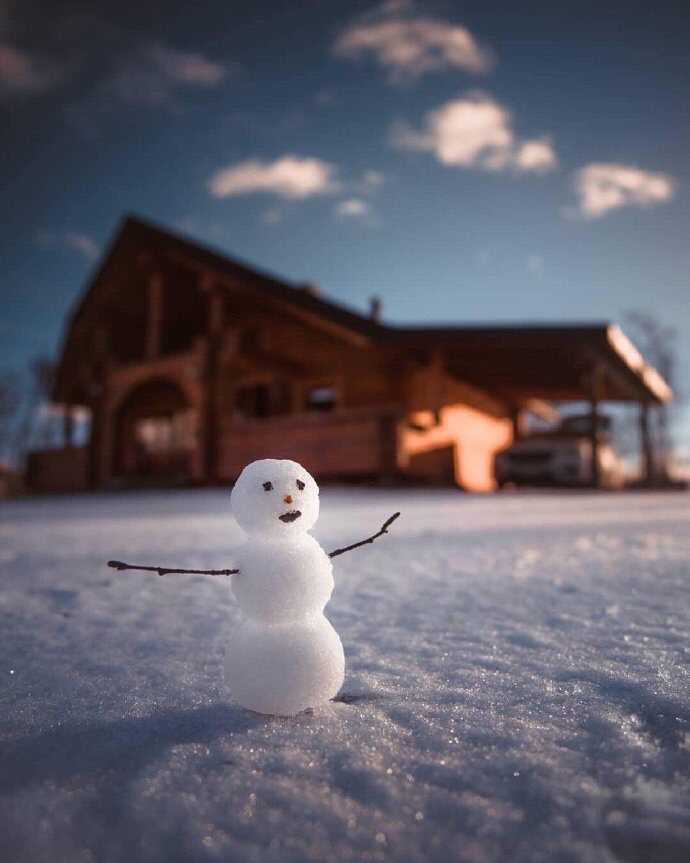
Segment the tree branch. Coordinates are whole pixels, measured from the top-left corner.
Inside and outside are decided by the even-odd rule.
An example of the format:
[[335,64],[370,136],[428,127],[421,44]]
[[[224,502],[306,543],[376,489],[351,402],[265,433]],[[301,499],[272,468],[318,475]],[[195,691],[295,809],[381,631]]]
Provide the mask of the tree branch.
[[[155,572],[160,576],[171,574],[186,574],[218,576],[228,576],[239,573],[239,569],[204,570],[159,567],[155,566],[133,565],[117,560],[109,560],[106,565],[119,571],[128,570],[134,570]],[[396,512],[385,522],[377,533],[368,538],[343,548],[337,549],[329,554],[329,559],[367,544],[373,543],[378,538],[387,532],[392,523],[399,517],[400,513]]]
[[184,569],[149,566],[132,565],[116,560],[109,560],[107,565],[118,570],[136,570],[156,572],[160,576],[171,574],[195,574],[217,576],[227,576],[239,573],[239,569],[209,570]]
[[329,558],[332,558],[354,549],[373,542],[382,535],[387,533],[390,526],[400,515],[400,512],[396,512],[386,521],[377,533],[366,539],[343,548],[337,549],[329,554]]

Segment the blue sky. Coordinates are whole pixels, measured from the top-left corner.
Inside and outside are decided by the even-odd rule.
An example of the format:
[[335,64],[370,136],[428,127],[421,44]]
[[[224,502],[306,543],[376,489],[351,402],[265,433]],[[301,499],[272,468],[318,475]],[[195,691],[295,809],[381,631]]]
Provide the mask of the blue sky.
[[[372,293],[382,296],[385,318],[392,321],[622,320],[627,309],[645,308],[679,329],[679,387],[687,390],[690,351],[688,155],[690,151],[688,17],[679,3],[393,2],[196,3],[0,2],[0,96],[3,118],[1,177],[4,223],[0,238],[0,366],[20,365],[35,353],[55,351],[65,316],[124,211],[144,215],[291,280],[315,282],[333,298],[363,309]],[[678,416],[679,438],[690,447],[688,411]]]

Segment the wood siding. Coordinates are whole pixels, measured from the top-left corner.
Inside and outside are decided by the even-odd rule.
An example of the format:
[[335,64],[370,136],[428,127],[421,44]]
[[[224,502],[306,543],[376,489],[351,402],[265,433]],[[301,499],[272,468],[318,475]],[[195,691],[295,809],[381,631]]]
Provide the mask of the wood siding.
[[227,424],[221,431],[219,443],[219,474],[222,479],[229,480],[235,479],[247,463],[260,458],[289,458],[297,461],[317,477],[340,477],[375,476],[379,474],[385,459],[385,450],[393,443],[386,439],[389,413],[384,409],[368,410],[344,410],[329,415],[301,414],[264,420],[249,420]]

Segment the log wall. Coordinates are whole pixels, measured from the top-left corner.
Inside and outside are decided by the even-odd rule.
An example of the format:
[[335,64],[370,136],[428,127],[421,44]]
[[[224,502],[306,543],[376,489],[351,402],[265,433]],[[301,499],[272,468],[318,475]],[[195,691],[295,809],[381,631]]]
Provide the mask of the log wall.
[[311,473],[319,477],[335,477],[348,478],[377,475],[384,469],[390,452],[395,453],[395,441],[390,440],[390,412],[378,409],[374,411],[362,410],[346,410],[328,414],[300,414],[261,420],[247,420],[223,424],[219,441],[219,478],[226,480],[234,480],[248,462],[261,458],[289,458],[299,462]]

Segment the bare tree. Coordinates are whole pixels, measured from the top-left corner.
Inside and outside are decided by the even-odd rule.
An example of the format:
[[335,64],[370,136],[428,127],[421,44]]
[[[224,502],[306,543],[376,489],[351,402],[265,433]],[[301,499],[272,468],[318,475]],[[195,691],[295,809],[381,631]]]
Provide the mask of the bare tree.
[[[672,389],[674,389],[677,363],[676,342],[678,334],[675,328],[661,322],[653,313],[638,309],[629,311],[625,317],[634,341],[646,359],[655,367]],[[668,477],[670,456],[673,448],[672,439],[670,405],[661,403],[652,413],[650,432],[653,438],[653,449],[657,454],[656,472],[661,480]],[[675,404],[681,401],[680,394],[675,391]]]
[[0,450],[2,457],[11,462],[21,463],[26,452],[37,443],[40,430],[43,424],[39,412],[41,405],[49,401],[55,370],[55,363],[47,357],[35,357],[24,372],[9,370],[0,374]]
[[9,460],[13,456],[14,428],[22,398],[21,376],[14,370],[4,370],[0,375],[0,458]]

